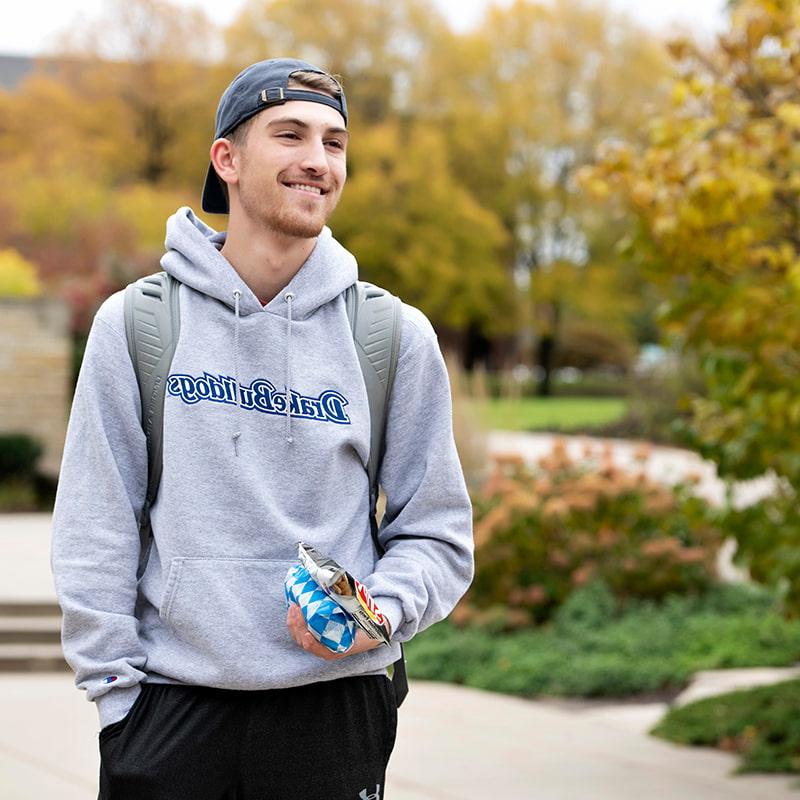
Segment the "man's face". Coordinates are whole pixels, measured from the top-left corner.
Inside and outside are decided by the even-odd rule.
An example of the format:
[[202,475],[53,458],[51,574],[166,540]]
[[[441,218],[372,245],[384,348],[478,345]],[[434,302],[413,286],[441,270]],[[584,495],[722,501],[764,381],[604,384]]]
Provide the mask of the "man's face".
[[269,108],[259,113],[248,130],[245,142],[236,149],[238,183],[231,194],[231,213],[236,213],[236,194],[241,211],[254,222],[282,235],[301,238],[312,238],[318,236],[337,205],[346,179],[346,158],[347,134],[342,117],[336,110],[320,103],[301,101],[291,101],[282,105]]

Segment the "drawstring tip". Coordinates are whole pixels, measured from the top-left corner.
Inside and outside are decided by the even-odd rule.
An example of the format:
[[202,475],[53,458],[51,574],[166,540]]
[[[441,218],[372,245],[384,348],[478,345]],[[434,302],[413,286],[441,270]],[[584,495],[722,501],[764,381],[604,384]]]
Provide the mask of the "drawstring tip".
[[238,458],[239,453],[238,448],[238,441],[240,436],[240,432],[235,432],[232,437],[234,445],[235,454]]
[[293,443],[293,437],[287,437],[286,440],[287,443]]

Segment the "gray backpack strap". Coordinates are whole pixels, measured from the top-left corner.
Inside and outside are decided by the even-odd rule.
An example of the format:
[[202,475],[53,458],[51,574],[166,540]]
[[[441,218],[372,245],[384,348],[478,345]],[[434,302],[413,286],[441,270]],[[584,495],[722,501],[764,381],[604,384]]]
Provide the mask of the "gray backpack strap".
[[162,470],[163,442],[163,416],[166,381],[178,339],[180,326],[179,309],[179,282],[164,271],[140,279],[126,288],[124,302],[124,312],[127,343],[140,391],[143,429],[146,437],[148,457],[148,481],[146,497],[139,522],[141,544],[138,577],[140,577],[147,560],[151,539],[150,510],[157,494]]
[[[402,305],[400,300],[385,290],[365,282],[358,281],[346,289],[345,298],[348,317],[352,328],[355,347],[366,386],[370,413],[371,441],[368,471],[370,491],[370,526],[376,550],[380,556],[384,551],[379,541],[376,514],[378,494],[378,474],[385,447],[384,439],[389,399],[394,380],[399,352],[402,323]],[[392,681],[398,708],[409,692],[403,650],[401,644],[401,656],[393,665]]]
[[374,514],[378,488],[378,473],[384,449],[384,434],[388,409],[388,401],[393,383],[399,351],[401,327],[401,301],[385,290],[363,281],[358,281],[347,289],[345,297],[348,316],[350,320],[357,354],[366,386],[370,411],[371,443],[368,468],[371,496],[371,510]]

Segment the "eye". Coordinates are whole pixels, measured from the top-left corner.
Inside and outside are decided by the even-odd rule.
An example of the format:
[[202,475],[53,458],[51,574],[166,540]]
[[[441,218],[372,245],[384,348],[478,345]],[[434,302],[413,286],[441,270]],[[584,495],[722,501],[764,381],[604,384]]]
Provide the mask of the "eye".
[[294,132],[290,131],[286,131],[278,134],[278,138],[284,138],[292,140],[299,140],[300,137]]
[[344,151],[345,147],[344,143],[341,140],[336,139],[326,142],[327,145],[339,150]]

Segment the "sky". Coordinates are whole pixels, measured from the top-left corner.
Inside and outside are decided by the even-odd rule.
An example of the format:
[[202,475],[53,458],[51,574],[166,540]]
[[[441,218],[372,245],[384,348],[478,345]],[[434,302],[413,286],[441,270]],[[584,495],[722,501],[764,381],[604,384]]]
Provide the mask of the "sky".
[[[67,26],[78,24],[81,19],[98,16],[106,0],[22,0],[9,5],[4,16],[4,23],[0,28],[0,55],[35,55],[46,51],[53,35]],[[723,0],[606,0],[606,4],[616,10],[625,11],[649,28],[670,30],[678,26],[691,29],[702,36],[710,35],[724,27]],[[432,0],[448,18],[455,29],[461,31],[475,26],[491,0]],[[223,25],[231,21],[245,0],[172,0],[179,5],[187,7],[202,7],[215,23]],[[493,0],[502,5],[508,5],[511,0]]]

